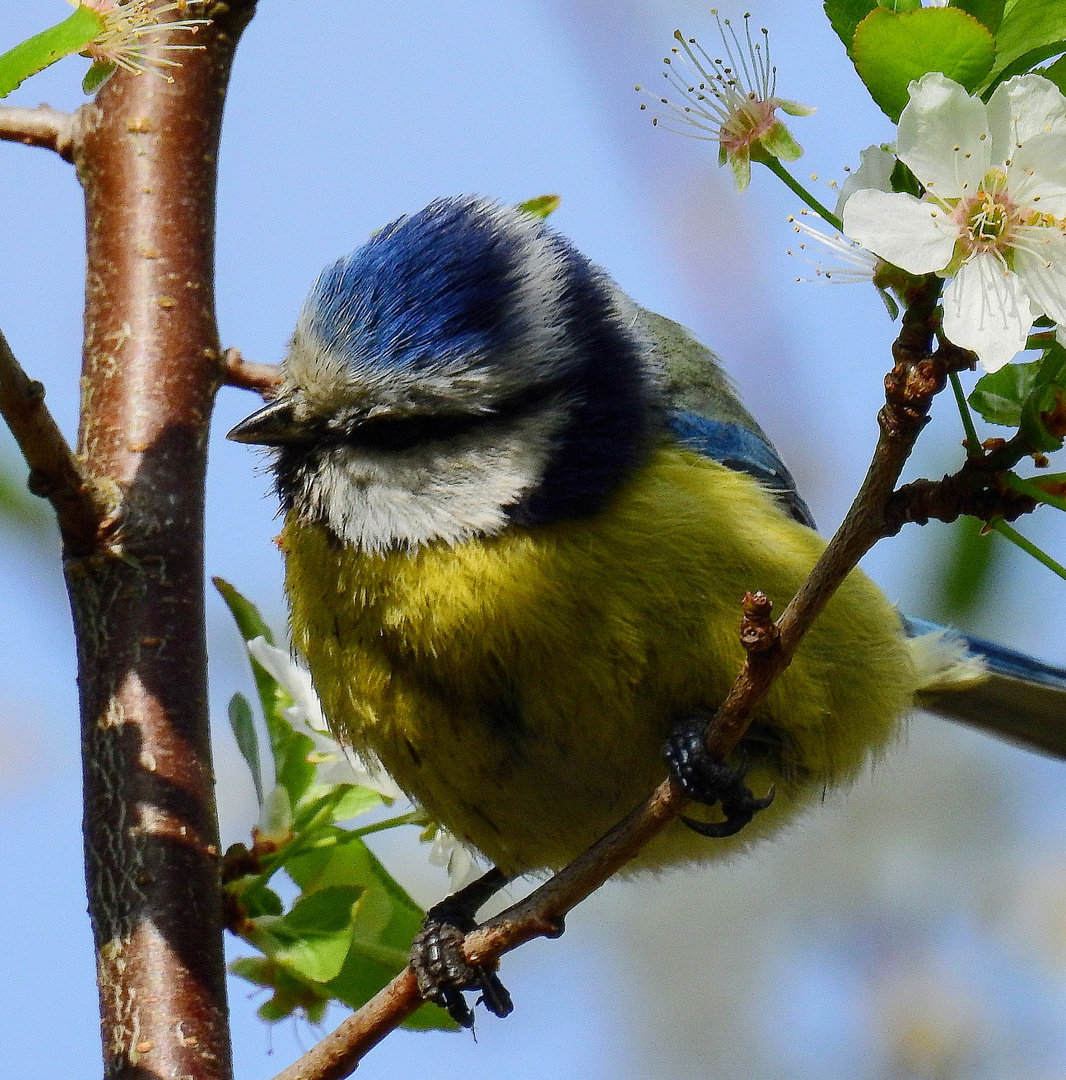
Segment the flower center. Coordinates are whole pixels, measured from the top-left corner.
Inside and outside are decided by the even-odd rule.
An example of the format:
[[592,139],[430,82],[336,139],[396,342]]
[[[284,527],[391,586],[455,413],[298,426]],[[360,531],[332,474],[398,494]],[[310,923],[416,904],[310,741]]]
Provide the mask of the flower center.
[[773,98],[762,100],[752,95],[744,97],[737,93],[727,104],[730,110],[728,119],[721,123],[720,145],[729,153],[751,146],[769,132],[778,121],[775,114],[779,103]]
[[1013,247],[1019,227],[1025,223],[1025,215],[1006,190],[1005,175],[994,169],[985,178],[976,194],[961,201],[952,213],[953,218],[960,227],[960,237],[966,256],[990,253],[1004,255]]

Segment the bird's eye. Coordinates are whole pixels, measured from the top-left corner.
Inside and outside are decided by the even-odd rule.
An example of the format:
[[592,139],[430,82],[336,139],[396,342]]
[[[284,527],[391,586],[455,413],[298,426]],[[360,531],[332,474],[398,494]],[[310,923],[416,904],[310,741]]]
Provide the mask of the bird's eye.
[[380,416],[364,420],[352,426],[347,432],[345,441],[352,445],[385,450],[402,451],[426,442],[445,440],[468,432],[492,419],[490,414],[427,414],[410,416]]

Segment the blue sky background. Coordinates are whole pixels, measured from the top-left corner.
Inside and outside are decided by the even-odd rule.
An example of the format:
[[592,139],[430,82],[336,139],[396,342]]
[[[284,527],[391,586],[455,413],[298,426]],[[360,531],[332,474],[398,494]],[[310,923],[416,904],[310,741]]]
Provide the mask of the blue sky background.
[[[789,461],[824,531],[835,527],[868,464],[893,329],[873,289],[794,282],[810,268],[787,254],[796,199],[766,173],[738,196],[710,146],[652,129],[633,84],[656,86],[675,26],[713,46],[716,28],[704,5],[676,0],[540,0],[359,3],[331,0],[264,0],[239,52],[222,139],[217,290],[222,338],[255,360],[279,361],[304,295],[318,270],[388,220],[441,194],[476,191],[513,202],[550,191],[564,199],[553,221],[640,302],[688,325],[721,353],[748,402]],[[786,837],[729,864],[609,886],[571,916],[561,942],[537,942],[506,959],[504,973],[518,1006],[508,1021],[482,1020],[477,1037],[395,1034],[363,1066],[374,1077],[611,1078],[741,1076],[755,1080],[883,1080],[912,1077],[1042,1080],[1066,1073],[1066,768],[923,716],[848,796],[832,796]],[[0,846],[9,860],[0,893],[6,928],[0,962],[0,1076],[98,1076],[98,1018],[81,864],[80,790],[73,648],[54,539],[0,524]],[[47,152],[0,144],[0,325],[29,373],[47,383],[50,405],[72,440],[76,425],[83,263],[81,198],[71,168]],[[782,94],[819,107],[815,116],[790,122],[806,153],[796,172],[840,179],[866,144],[891,138],[892,128],[868,99],[815,1],[753,3],[754,25],[770,27]],[[208,572],[229,578],[284,626],[275,508],[252,453],[221,438],[256,403],[249,394],[224,388],[218,399],[208,492]],[[977,623],[984,634],[1063,662],[1062,581],[1008,552]],[[224,722],[226,700],[249,682],[233,628],[212,595],[209,622],[222,834],[226,844],[245,838],[256,815],[251,787]],[[946,529],[935,526],[881,544],[865,566],[910,613],[928,613]],[[231,991],[239,1078],[270,1078],[317,1037],[305,1024],[260,1025],[247,984],[234,980]],[[410,834],[384,839],[380,850],[419,900],[432,903],[447,886]],[[24,85],[11,102],[76,107],[84,63],[70,60]],[[950,467],[961,434],[946,397],[910,471],[935,475]],[[42,2],[7,11],[2,49],[65,15],[62,3]],[[1061,524],[1048,511],[1025,528],[1063,559]],[[15,459],[10,437],[0,432],[0,461]]]

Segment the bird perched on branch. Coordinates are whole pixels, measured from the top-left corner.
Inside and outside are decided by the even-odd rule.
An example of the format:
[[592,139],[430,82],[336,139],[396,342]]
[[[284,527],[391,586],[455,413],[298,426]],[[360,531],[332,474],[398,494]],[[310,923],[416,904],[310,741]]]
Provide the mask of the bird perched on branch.
[[[700,758],[701,728],[726,694],[743,662],[739,602],[748,590],[761,590],[782,607],[802,583],[824,546],[786,467],[736,395],[713,354],[675,323],[640,308],[560,234],[524,210],[466,196],[443,199],[392,223],[322,273],[301,312],[276,398],[233,429],[231,439],[277,448],[273,466],[286,521],[282,535],[295,646],[307,661],[331,726],[353,749],[374,755],[416,803],[498,867],[490,886],[516,874],[562,867],[643,800],[671,771],[702,805],[650,842],[635,866],[656,867],[718,856],[774,832],[809,801],[850,780],[887,744],[917,697],[941,691],[948,706],[994,727],[1003,720],[1003,685],[1015,713],[1063,717],[1063,674],[996,651],[985,664],[938,635],[912,637],[892,605],[859,570],[849,575],[777,681],[729,763]],[[491,974],[481,982],[490,1009],[507,1012],[506,993]],[[470,1016],[455,985],[433,992],[464,1023]]]

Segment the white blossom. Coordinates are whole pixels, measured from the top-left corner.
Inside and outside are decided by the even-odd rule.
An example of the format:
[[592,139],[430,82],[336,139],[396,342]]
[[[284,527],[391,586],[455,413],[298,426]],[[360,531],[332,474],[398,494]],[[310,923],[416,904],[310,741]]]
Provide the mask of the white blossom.
[[892,150],[880,145],[872,145],[860,152],[860,166],[855,170],[850,172],[841,186],[834,212],[837,217],[842,217],[845,204],[854,192],[861,189],[874,189],[888,192],[892,191],[891,178],[896,162],[896,156]]
[[[795,232],[815,242],[821,250],[819,254],[812,254],[806,240],[799,243],[796,250],[789,249],[788,254],[798,254],[813,266],[816,279],[836,284],[873,282],[881,261],[878,257],[838,233],[828,234],[794,217],[790,217],[789,221]],[[835,261],[828,264],[824,261],[826,256]],[[801,211],[801,215],[806,216],[807,211]]]
[[292,726],[314,740],[314,750],[308,758],[319,767],[318,776],[321,783],[349,783],[368,788],[391,800],[403,797],[403,793],[378,763],[358,761],[331,733],[308,671],[294,662],[288,652],[270,644],[261,636],[246,643],[249,654],[293,698],[293,705],[283,710],[283,715]]
[[744,41],[743,45],[729,19],[722,20],[714,10],[724,50],[724,58],[714,58],[693,38],[686,38],[679,30],[673,35],[679,43],[664,60],[666,67],[664,75],[680,102],[665,96],[658,99],[666,109],[664,126],[691,137],[719,142],[719,164],[730,164],[737,189],[744,189],[750,181],[751,154],[761,152],[784,161],[797,160],[803,151],[776,114],[778,109],[790,115],[803,116],[815,112],[813,108],[776,96],[776,67],[771,63],[768,32],[762,29],[763,42],[753,42],[750,30],[750,15],[744,15]]
[[428,860],[431,865],[447,868],[451,891],[455,892],[477,879],[483,873],[475,861],[473,852],[448,830],[437,824]]
[[1044,313],[1058,323],[1066,321],[1066,99],[1052,82],[1034,74],[1015,77],[998,86],[987,105],[939,73],[929,73],[910,86],[910,100],[900,118],[896,152],[926,190],[921,199],[906,193],[866,188],[852,193],[844,206],[845,233],[876,254],[914,275],[934,272],[951,279],[943,295],[943,331],[951,342],[976,352],[986,370],[996,371],[1022,351],[1034,318]]

